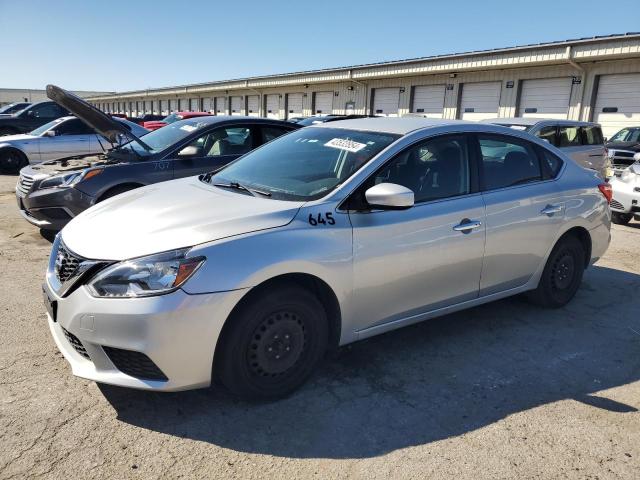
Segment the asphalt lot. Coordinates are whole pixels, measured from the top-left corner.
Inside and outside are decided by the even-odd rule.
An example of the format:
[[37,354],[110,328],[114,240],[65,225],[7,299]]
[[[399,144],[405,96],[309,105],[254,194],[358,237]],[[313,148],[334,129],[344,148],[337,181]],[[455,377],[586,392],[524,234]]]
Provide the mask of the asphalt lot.
[[640,477],[640,222],[614,227],[612,244],[604,259],[586,273],[582,288],[568,308],[544,311],[517,298],[505,300],[393,332],[341,349],[301,391],[280,402],[252,404],[235,401],[219,389],[156,395],[100,385],[74,377],[48,332],[40,288],[51,244],[19,217],[13,193],[16,177],[0,176],[0,331],[0,475],[1,479],[32,477],[57,478],[386,478],[628,478]]

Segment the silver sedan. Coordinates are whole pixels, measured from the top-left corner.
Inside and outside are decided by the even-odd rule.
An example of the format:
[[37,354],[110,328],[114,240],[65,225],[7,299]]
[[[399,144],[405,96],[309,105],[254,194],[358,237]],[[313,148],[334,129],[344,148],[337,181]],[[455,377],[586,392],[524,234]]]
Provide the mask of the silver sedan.
[[[19,134],[0,137],[0,170],[7,173],[12,173],[27,165],[78,155],[103,153],[113,146],[104,138],[79,119],[73,116],[66,116],[54,120],[26,134]],[[117,121],[122,123],[139,138],[149,132],[144,128],[127,120],[113,117]]]
[[556,148],[528,134],[495,125],[415,118],[375,118],[327,123],[294,131],[257,149],[215,173],[143,187],[102,202],[70,221],[54,242],[44,288],[51,334],[76,375],[100,382],[142,389],[169,391],[208,386],[214,374],[234,394],[251,399],[287,395],[305,381],[329,349],[424,320],[524,292],[533,303],[550,308],[562,307],[570,301],[581,284],[583,272],[604,253],[610,242],[610,187],[593,172],[578,166]]

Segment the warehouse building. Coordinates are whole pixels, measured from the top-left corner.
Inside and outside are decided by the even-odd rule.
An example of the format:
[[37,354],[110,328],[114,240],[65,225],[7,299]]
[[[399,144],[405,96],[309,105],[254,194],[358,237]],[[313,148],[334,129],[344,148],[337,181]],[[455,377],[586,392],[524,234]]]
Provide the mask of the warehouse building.
[[605,136],[610,136],[624,126],[640,125],[640,33],[623,34],[497,49],[353,66],[128,92],[91,97],[90,101],[104,111],[138,116],[145,113],[166,114],[181,110],[202,110],[221,115],[243,115],[285,119],[292,117],[328,114],[364,114],[399,116],[412,112],[433,118],[476,120],[497,117],[523,116],[597,121],[602,124]]
[[[17,102],[29,102],[33,103],[48,100],[46,93],[46,90],[34,89],[6,88],[0,88],[0,107]],[[113,92],[87,91],[75,91],[73,92],[83,98],[101,95],[106,95],[113,94]]]

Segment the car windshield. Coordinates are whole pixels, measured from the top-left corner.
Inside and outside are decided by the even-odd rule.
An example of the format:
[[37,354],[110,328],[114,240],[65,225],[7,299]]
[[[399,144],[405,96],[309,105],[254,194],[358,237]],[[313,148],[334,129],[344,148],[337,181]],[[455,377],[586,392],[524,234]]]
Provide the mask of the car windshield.
[[239,185],[262,192],[267,192],[271,198],[282,200],[308,201],[323,197],[344,182],[382,150],[398,138],[398,135],[333,128],[310,127],[298,130],[278,138],[232,163],[212,177],[203,175],[202,180],[214,184]]
[[633,141],[635,142],[640,141],[640,128],[626,128],[621,130],[611,137],[610,142],[622,142]]
[[130,149],[141,155],[145,156],[163,151],[164,150],[185,138],[194,132],[209,125],[200,121],[197,119],[186,120],[175,122],[164,127],[151,132],[144,135],[144,143],[150,147],[151,151],[145,150],[141,145],[134,141],[120,147],[122,149]]
[[30,135],[36,136],[40,136],[41,135],[46,131],[60,123],[64,121],[64,119],[62,118],[58,118],[39,127],[30,132]]
[[163,122],[169,124],[173,123],[182,119],[183,118],[179,115],[175,113],[169,115],[162,120]]
[[0,114],[14,114],[21,111],[26,108],[27,104],[13,103],[0,108]]

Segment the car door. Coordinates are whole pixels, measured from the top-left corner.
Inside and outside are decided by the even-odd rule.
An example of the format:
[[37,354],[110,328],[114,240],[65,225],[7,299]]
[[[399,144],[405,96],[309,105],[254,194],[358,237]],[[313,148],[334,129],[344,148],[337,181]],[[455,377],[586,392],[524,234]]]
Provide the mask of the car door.
[[363,197],[365,189],[380,183],[393,183],[402,185],[414,191],[415,205],[407,210],[380,210],[356,209],[349,212],[353,228],[354,282],[354,300],[359,330],[395,321],[411,321],[416,315],[476,298],[478,294],[485,238],[483,198],[477,189],[476,171],[466,135],[436,137],[411,146],[391,160],[368,180],[354,195]]
[[80,120],[76,118],[72,118],[62,122],[51,129],[56,134],[53,136],[42,136],[40,144],[40,153],[42,161],[53,160],[76,155],[80,155],[92,153],[92,140],[95,134],[90,127]]
[[604,140],[600,126],[592,125],[594,126],[585,126],[580,128],[581,132],[582,147],[581,154],[583,157],[583,164],[588,168],[601,172],[603,171],[605,161]]
[[173,153],[172,158],[174,178],[179,178],[197,175],[220,168],[244,154],[252,150],[257,143],[257,133],[254,126],[245,124],[234,124],[215,128],[203,133]]
[[477,138],[481,169],[481,182],[486,210],[486,244],[480,286],[480,295],[484,296],[518,287],[525,284],[543,262],[552,242],[563,222],[565,207],[556,185],[538,155],[538,147],[523,139],[504,135],[478,134]]

